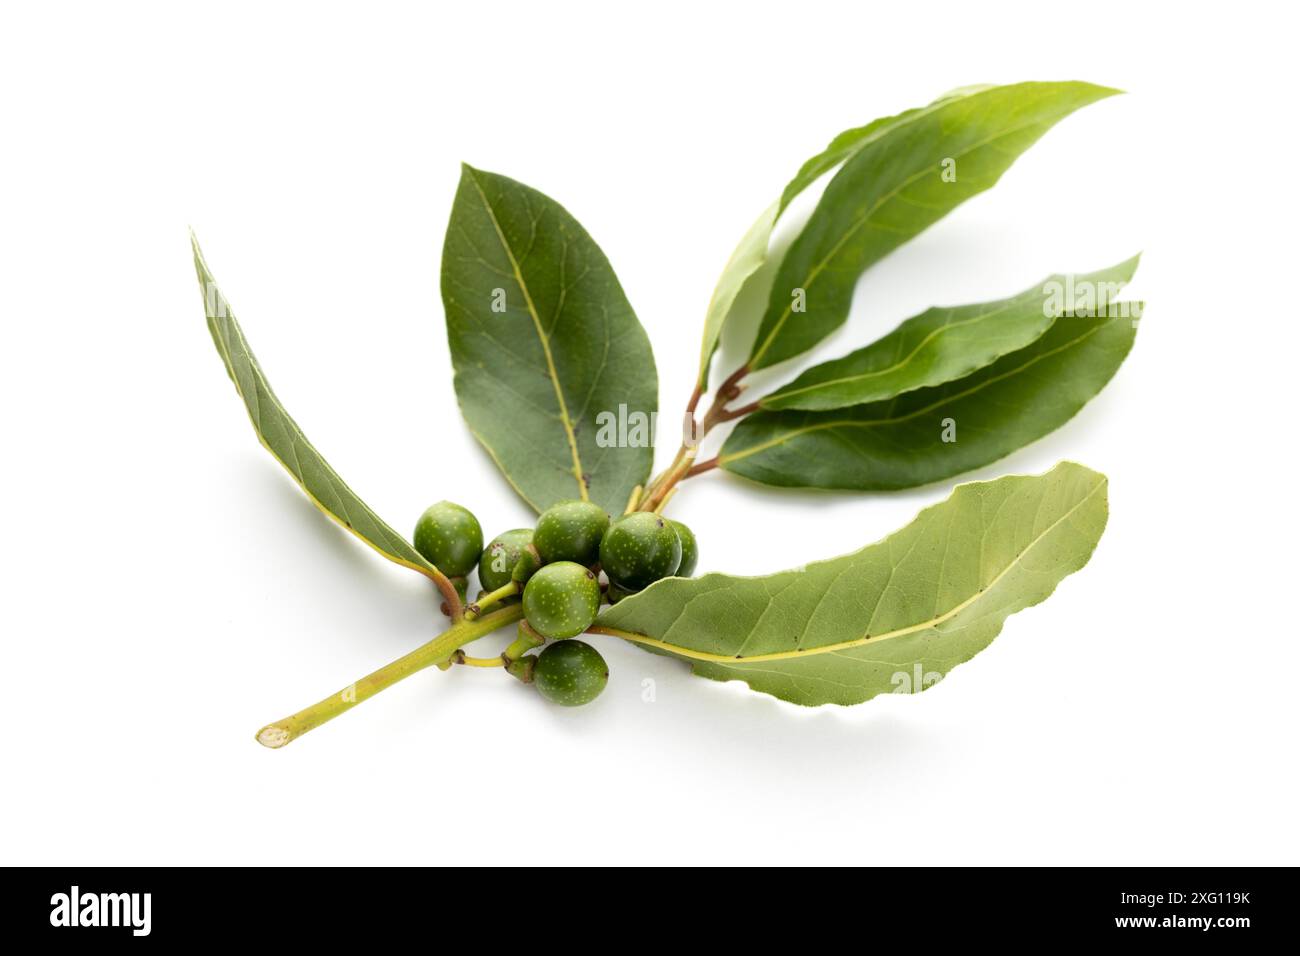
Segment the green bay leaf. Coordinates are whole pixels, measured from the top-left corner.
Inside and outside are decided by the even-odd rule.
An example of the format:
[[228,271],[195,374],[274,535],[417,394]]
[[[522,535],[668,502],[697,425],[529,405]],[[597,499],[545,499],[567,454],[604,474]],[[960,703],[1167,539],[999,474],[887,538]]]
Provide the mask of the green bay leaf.
[[697,385],[701,393],[707,389],[710,364],[719,343],[723,328],[740,293],[749,279],[761,268],[767,257],[768,247],[775,224],[782,210],[782,204],[778,201],[765,210],[744,235],[724,267],[706,310]]
[[784,189],[779,199],[761,214],[741,239],[722,271],[706,311],[698,380],[701,391],[707,388],[709,366],[736,300],[746,283],[766,262],[772,233],[779,218],[794,199],[821,176],[844,162],[868,142],[893,125],[926,109],[931,109],[943,102],[976,92],[979,88],[952,91],[928,107],[908,110],[896,115],[877,119],[865,125],[841,132],[820,152],[805,162]]
[[991,85],[972,85],[950,91],[924,107],[912,108],[893,115],[875,119],[863,126],[849,129],[837,134],[823,151],[806,161],[782,193],[779,209],[784,210],[796,196],[820,177],[853,156],[867,143],[879,137],[892,127],[951,102],[991,89]]
[[647,480],[652,462],[652,421],[657,409],[657,376],[649,341],[603,252],[581,225],[559,204],[539,192],[506,177],[464,166],[444,245],[441,286],[457,396],[466,422],[516,491],[538,512],[561,499],[591,500],[617,514],[633,488]]
[[885,401],[826,411],[761,411],[745,417],[728,437],[719,455],[719,467],[747,478],[771,485],[835,489],[888,490],[924,485],[986,465],[1062,426],[1102,389],[1118,369],[1133,345],[1141,303],[1111,303],[1112,316],[1062,316],[1030,346],[1005,356],[971,375],[939,386],[911,391]]
[[759,400],[762,408],[824,410],[884,400],[909,391],[959,379],[1009,353],[1024,348],[1048,330],[1058,315],[1061,302],[1079,302],[1083,311],[1104,311],[1120,290],[1130,281],[1139,261],[1137,256],[1110,268],[1081,275],[1052,275],[1014,297],[973,305],[932,308],[903,322],[892,332],[868,346],[843,357],[810,368],[793,381]]
[[777,273],[748,363],[751,369],[766,368],[806,351],[841,325],[847,316],[856,282],[865,269],[971,197],[993,186],[1015,159],[1061,119],[1076,110],[1119,91],[1081,82],[1031,82],[1006,86],[982,87],[945,97],[928,108],[904,114],[856,150],[830,182],[808,222],[786,254]]
[[882,693],[922,690],[989,645],[1000,631],[1006,616],[1045,600],[1063,578],[1086,565],[1107,523],[1107,484],[1105,476],[1074,463],[1062,462],[1044,475],[1008,477],[958,486],[947,500],[922,511],[908,526],[858,552],[760,578],[710,574],[694,579],[668,578],[602,612],[596,629],[690,662],[696,674],[716,680],[742,680],[755,690],[803,705],[860,703]]
[[227,371],[243,401],[258,438],[322,512],[385,557],[440,582],[447,579],[354,493],[307,439],[275,395],[205,261],[196,240],[192,239],[194,260],[203,297],[209,331]]

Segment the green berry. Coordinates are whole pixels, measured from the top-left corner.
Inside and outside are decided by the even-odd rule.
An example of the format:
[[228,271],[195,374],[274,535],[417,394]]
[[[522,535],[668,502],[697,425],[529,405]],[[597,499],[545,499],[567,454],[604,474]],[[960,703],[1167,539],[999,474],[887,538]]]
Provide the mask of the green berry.
[[468,509],[448,501],[441,501],[429,507],[421,516],[416,524],[413,542],[416,550],[444,574],[453,577],[466,575],[476,566],[483,547],[483,537],[480,523]]
[[539,633],[549,639],[570,638],[584,631],[593,623],[600,605],[601,594],[596,575],[589,569],[573,562],[563,561],[546,565],[536,572],[526,583],[523,598],[523,608],[528,623]]
[[695,570],[698,560],[698,547],[696,539],[690,528],[678,521],[669,519],[671,525],[677,533],[681,544],[681,558],[679,566],[674,573],[680,577],[690,577]]
[[491,592],[503,587],[512,580],[512,573],[523,551],[532,540],[533,529],[514,529],[502,533],[495,537],[482,552],[479,561],[479,581],[484,590]]
[[564,640],[546,647],[538,656],[532,672],[533,683],[544,698],[561,706],[577,706],[589,703],[601,693],[606,685],[609,673],[607,664],[596,649],[579,640]]
[[612,524],[602,539],[600,550],[601,564],[610,581],[627,591],[639,591],[655,581],[675,573],[682,559],[682,544],[677,532],[667,519],[649,512],[635,512],[620,518]]
[[525,584],[538,569],[543,565],[538,555],[535,546],[530,543],[521,552],[511,574],[511,579],[520,584]]
[[573,500],[556,503],[539,516],[533,540],[543,564],[548,564],[559,561],[570,561],[589,567],[597,562],[602,537],[609,526],[609,517],[601,507],[593,503]]

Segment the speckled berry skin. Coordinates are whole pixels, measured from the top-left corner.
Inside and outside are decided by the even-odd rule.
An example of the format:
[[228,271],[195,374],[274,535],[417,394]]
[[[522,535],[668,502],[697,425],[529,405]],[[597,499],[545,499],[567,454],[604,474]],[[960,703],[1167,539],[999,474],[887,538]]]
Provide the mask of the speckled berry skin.
[[681,560],[682,545],[677,532],[667,518],[647,512],[634,512],[615,521],[603,537],[600,549],[601,566],[612,584],[616,584],[627,591],[638,591],[652,583],[675,572]]
[[512,580],[521,585],[525,584],[542,565],[534,545],[521,550],[519,559],[514,568],[511,576]]
[[491,592],[505,586],[512,580],[512,573],[525,547],[532,541],[533,533],[532,529],[513,529],[497,535],[483,550],[479,560],[479,580],[483,590]]
[[597,562],[601,540],[610,524],[609,517],[603,509],[593,503],[574,500],[560,502],[545,510],[539,517],[534,534],[533,542],[543,563],[548,564],[559,561],[571,561],[589,567]]
[[527,581],[523,597],[523,608],[528,623],[539,633],[550,640],[570,638],[584,631],[593,623],[600,605],[601,593],[595,573],[575,562],[562,561],[546,565],[539,570]]
[[681,544],[681,556],[680,563],[674,574],[680,577],[688,577],[692,575],[697,565],[698,559],[698,547],[696,539],[690,528],[678,521],[669,518],[669,522],[677,533]]
[[538,656],[533,672],[533,683],[541,695],[549,701],[564,706],[579,706],[592,702],[606,687],[609,673],[607,664],[597,650],[584,642],[576,640],[564,640],[546,647]]
[[467,508],[449,501],[441,501],[429,507],[417,521],[413,539],[414,548],[444,574],[453,577],[464,576],[474,569],[483,548],[483,534],[478,520]]

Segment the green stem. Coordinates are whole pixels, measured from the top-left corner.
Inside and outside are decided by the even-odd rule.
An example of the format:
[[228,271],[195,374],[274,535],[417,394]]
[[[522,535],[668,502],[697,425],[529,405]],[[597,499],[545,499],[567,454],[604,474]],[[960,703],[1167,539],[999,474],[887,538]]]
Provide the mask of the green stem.
[[662,515],[668,504],[679,491],[679,486],[675,485],[664,494],[652,512],[657,515]]
[[527,623],[526,619],[519,622],[517,638],[503,652],[502,657],[507,663],[515,661],[521,658],[529,651],[545,644],[547,640]]
[[477,600],[465,609],[465,619],[469,621],[477,619],[484,611],[500,601],[518,594],[521,588],[518,582],[511,581],[494,591],[479,596]]
[[503,657],[499,656],[491,658],[481,658],[465,655],[463,649],[457,649],[451,659],[452,663],[467,666],[483,668],[489,668],[504,667],[506,662]]
[[513,661],[507,665],[507,671],[523,683],[532,683],[536,661],[536,657],[529,655]]
[[377,670],[340,691],[288,717],[268,725],[257,733],[258,742],[270,748],[279,748],[410,675],[425,668],[448,661],[460,647],[522,618],[522,606],[511,605],[472,621],[462,619],[431,641]]
[[695,448],[687,449],[683,447],[670,468],[664,475],[654,491],[642,498],[639,509],[643,511],[658,512],[666,498],[674,489],[677,483],[683,478],[693,465],[697,452]]

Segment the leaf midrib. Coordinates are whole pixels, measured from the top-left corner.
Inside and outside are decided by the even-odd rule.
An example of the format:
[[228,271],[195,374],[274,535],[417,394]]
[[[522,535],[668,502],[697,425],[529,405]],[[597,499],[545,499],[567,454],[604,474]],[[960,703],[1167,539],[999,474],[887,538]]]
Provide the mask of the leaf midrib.
[[694,650],[636,633],[599,625],[589,630],[660,649],[681,657],[723,665],[755,664],[809,657],[827,653],[834,653],[909,635],[941,625],[969,607],[986,595],[1029,554],[1031,550],[1082,507],[1100,490],[1106,487],[1107,481],[1103,478],[1091,490],[1023,548],[1010,563],[988,583],[969,597],[942,614],[918,623],[877,635],[865,635],[860,638],[812,648],[748,656],[736,655],[729,656]]
[[[827,255],[810,270],[799,287],[808,290],[842,248],[875,214],[882,205],[892,200],[896,195],[933,170],[934,163],[929,163],[881,198],[857,220],[852,227],[845,232]],[[751,366],[757,366],[792,313],[792,303],[787,303],[773,329],[750,360]],[[953,158],[961,158],[998,140],[1023,131],[1045,121],[1040,119],[1000,133],[978,142],[955,154]]]
[[947,323],[926,334],[907,356],[891,365],[880,369],[812,383],[799,388],[779,391],[763,399],[760,404],[776,398],[786,399],[791,396],[853,382],[862,381],[890,374],[909,365],[922,350],[936,338],[948,332],[991,319],[1004,313],[1013,308],[1019,303],[1012,301],[992,311],[979,314],[963,321]]
[[976,393],[986,387],[1018,374],[1033,365],[1063,351],[1072,348],[1112,324],[1106,322],[1051,350],[1041,353],[1023,364],[1000,375],[991,377],[965,391],[944,397],[931,404],[902,416],[867,421],[837,420],[793,429],[774,439],[732,453],[719,455],[719,466],[781,445],[801,435],[837,427],[869,428],[895,424],[920,416],[942,406]]
[[560,382],[550,345],[549,337],[546,333],[519,264],[507,240],[488,199],[471,168],[467,167],[467,175],[479,196],[489,220],[511,265],[516,283],[520,289],[541,345],[546,363],[548,376],[552,384],[559,408],[559,416],[571,453],[573,464],[573,472],[581,500],[589,501],[589,494],[583,476],[583,468],[574,430]]

